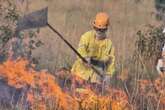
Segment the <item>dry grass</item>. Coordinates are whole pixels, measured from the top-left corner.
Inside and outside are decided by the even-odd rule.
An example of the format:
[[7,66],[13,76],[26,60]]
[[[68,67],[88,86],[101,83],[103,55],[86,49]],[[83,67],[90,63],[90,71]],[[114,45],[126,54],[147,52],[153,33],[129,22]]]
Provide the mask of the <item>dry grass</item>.
[[[130,87],[135,90],[131,91],[124,91],[124,89],[109,87],[105,88],[105,95],[98,94],[94,89],[89,89],[87,85],[85,89],[81,90],[69,89],[70,88],[69,84],[65,86],[59,86],[58,83],[59,80],[49,73],[44,71],[36,71],[31,68],[28,68],[28,61],[23,59],[18,59],[14,61],[8,60],[2,64],[0,64],[0,77],[5,81],[4,84],[8,85],[18,90],[21,90],[21,93],[16,95],[20,95],[18,101],[15,105],[11,103],[15,100],[10,100],[7,104],[11,105],[5,107],[11,107],[10,110],[16,110],[14,109],[22,110],[26,110],[25,107],[31,110],[147,110],[145,109],[154,110],[164,110],[165,106],[165,90],[164,88],[165,84],[164,80],[165,76],[159,77],[152,81],[148,80],[138,79],[136,76],[137,80],[133,80],[137,83]],[[62,79],[68,78],[69,71],[65,70],[61,70],[56,74],[60,74]],[[75,78],[76,80],[81,82],[81,79],[80,79],[70,75],[69,81]],[[127,70],[122,72],[126,75]],[[11,92],[9,88],[6,92]],[[3,109],[0,105],[0,110]]]
[[[125,61],[130,57],[133,52],[134,48],[134,42],[136,38],[135,35],[137,31],[147,24],[158,24],[155,19],[154,15],[155,9],[154,4],[154,0],[149,1],[145,0],[138,2],[134,0],[106,0],[102,1],[92,0],[62,0],[64,1],[58,0],[34,0],[36,1],[29,0],[28,12],[39,9],[48,5],[49,9],[49,22],[56,28],[65,36],[67,40],[71,42],[76,49],[81,35],[85,32],[91,29],[90,23],[93,18],[97,12],[101,11],[105,11],[110,14],[111,24],[109,31],[109,36],[112,40],[116,50],[117,60],[116,58],[117,66],[122,68],[125,64]],[[49,70],[53,71],[57,68],[64,66],[72,65],[72,64],[75,59],[75,55],[56,35],[47,28],[41,28],[40,31],[40,39],[46,44],[33,52],[33,56],[39,58],[39,63],[41,68],[49,68]]]

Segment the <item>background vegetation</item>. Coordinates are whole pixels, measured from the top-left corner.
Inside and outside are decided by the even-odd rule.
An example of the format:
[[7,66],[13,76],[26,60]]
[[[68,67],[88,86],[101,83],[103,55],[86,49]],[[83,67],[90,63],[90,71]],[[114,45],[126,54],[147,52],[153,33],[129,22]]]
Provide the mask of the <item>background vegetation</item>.
[[[76,49],[81,35],[85,32],[91,29],[91,25],[90,24],[96,13],[103,10],[109,13],[111,21],[111,25],[109,29],[109,36],[112,40],[115,47],[116,57],[116,62],[117,68],[124,68],[129,61],[130,57],[133,53],[135,48],[136,34],[138,30],[142,30],[148,24],[159,25],[155,17],[156,10],[155,9],[155,1],[151,0],[149,3],[147,0],[107,0],[102,1],[90,0],[74,0],[71,2],[67,0],[62,1],[60,0],[50,0],[44,1],[37,0],[33,1],[29,0],[29,4],[27,4],[27,9],[25,13],[33,11],[39,9],[48,5],[49,9],[49,23],[53,25],[56,28],[64,35],[67,40],[71,42]],[[42,28],[39,33],[40,37],[39,38],[45,45],[33,51],[33,56],[39,60],[39,64],[41,68],[46,68],[53,72],[58,68],[65,66],[71,66],[76,58],[74,53],[52,32],[47,28]]]

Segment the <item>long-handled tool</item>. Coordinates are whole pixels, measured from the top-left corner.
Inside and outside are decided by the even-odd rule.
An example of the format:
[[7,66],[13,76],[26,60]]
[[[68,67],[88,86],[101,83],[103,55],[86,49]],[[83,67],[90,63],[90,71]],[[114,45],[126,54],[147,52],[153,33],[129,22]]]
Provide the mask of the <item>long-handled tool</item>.
[[[54,32],[69,46],[76,54],[84,63],[88,63],[86,59],[82,57],[78,51],[62,36],[59,32],[48,23],[48,7],[45,8],[38,11],[36,11],[26,15],[18,20],[17,25],[16,32],[18,32],[22,30],[34,28],[44,27],[47,26]],[[102,78],[105,76],[102,74],[101,73],[99,70],[92,65],[89,66],[94,70],[94,72]]]

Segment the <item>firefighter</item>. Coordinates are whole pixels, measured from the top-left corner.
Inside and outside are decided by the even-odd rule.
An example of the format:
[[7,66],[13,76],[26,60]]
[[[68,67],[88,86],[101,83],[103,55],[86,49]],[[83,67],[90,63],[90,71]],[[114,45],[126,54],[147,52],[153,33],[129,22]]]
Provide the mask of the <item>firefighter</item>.
[[85,64],[82,60],[78,58],[73,65],[71,70],[73,74],[86,81],[90,81],[92,83],[100,83],[101,79],[98,75],[94,73],[94,72],[90,67],[90,65],[93,65],[101,71],[101,73],[105,75],[105,80],[109,81],[110,79],[113,75],[115,71],[115,63],[114,48],[112,44],[112,41],[108,38],[107,34],[109,23],[109,18],[108,14],[104,12],[101,12],[96,15],[95,20],[93,20],[92,25],[93,29],[87,32],[82,35],[78,46],[78,51],[88,62],[88,64]]
[[[158,72],[159,75],[162,76],[163,76],[163,75],[165,72],[165,43],[162,49],[162,52],[160,60],[159,58],[158,61],[156,68]],[[163,30],[163,33],[165,33],[165,27]]]

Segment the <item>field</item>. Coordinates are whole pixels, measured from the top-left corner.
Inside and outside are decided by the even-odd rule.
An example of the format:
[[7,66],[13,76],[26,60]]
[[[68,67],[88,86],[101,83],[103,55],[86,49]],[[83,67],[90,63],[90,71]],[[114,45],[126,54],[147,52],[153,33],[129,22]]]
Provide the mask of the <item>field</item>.
[[[165,110],[165,97],[164,80],[165,76],[158,76],[155,66],[158,58],[160,55],[160,47],[165,40],[162,33],[162,26],[163,22],[157,19],[156,16],[157,11],[155,7],[155,0],[76,0],[12,0],[0,0],[0,51],[0,92],[1,109],[34,110]],[[56,29],[76,48],[77,48],[81,35],[87,31],[92,29],[91,23],[97,12],[104,11],[110,15],[110,24],[108,32],[108,36],[112,41],[115,48],[116,64],[116,74],[111,80],[111,86],[107,87],[104,94],[98,92],[88,87],[90,84],[85,86],[85,90],[76,91],[72,88],[73,80],[74,80],[81,84],[82,79],[72,76],[70,70],[76,58],[76,54],[54,33],[47,27],[22,31],[18,38],[14,38],[15,23],[19,17],[48,6],[48,22]],[[17,42],[16,47],[13,46],[13,42]],[[14,47],[13,51],[11,50],[12,46]]]
[[[29,8],[29,12],[45,7],[46,3],[49,7],[49,23],[59,30],[74,47],[77,48],[80,37],[84,33],[92,28],[90,24],[96,13],[100,11],[105,10],[110,16],[111,21],[111,25],[109,31],[109,36],[112,40],[115,47],[116,61],[117,67],[124,66],[125,61],[129,59],[135,48],[136,32],[144,27],[149,24],[157,25],[160,23],[155,20],[154,12],[155,13],[154,1],[149,2],[146,0],[141,1],[137,3],[133,0],[132,1],[128,0],[117,0],[119,1],[113,0],[104,0],[104,2],[100,1],[90,0],[74,0],[71,2],[67,0],[63,1],[58,0],[52,1],[44,1],[36,0],[30,3]],[[48,28],[44,28],[40,30],[41,34],[41,38],[45,45],[38,49],[33,52],[33,55],[40,58],[40,63],[41,67],[45,68],[49,68],[53,71],[58,67],[64,66],[67,64],[72,65],[75,59],[75,54],[52,32]],[[48,48],[50,50],[47,52]]]

